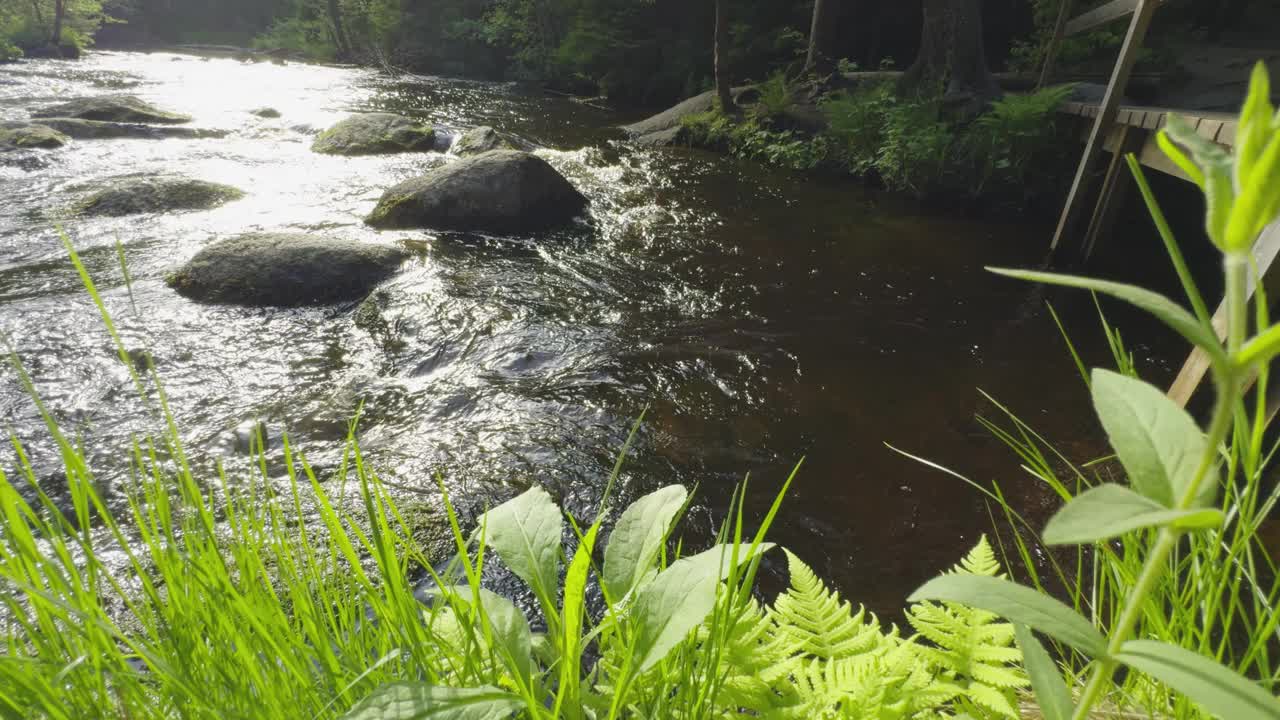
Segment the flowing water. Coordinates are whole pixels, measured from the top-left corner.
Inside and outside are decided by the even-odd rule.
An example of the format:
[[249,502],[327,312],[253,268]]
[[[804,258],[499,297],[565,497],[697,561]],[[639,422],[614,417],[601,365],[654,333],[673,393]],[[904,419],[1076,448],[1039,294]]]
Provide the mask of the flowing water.
[[[239,62],[155,53],[94,53],[81,62],[41,61],[0,67],[0,122],[26,119],[29,112],[71,97],[125,92],[194,117],[193,126],[228,131],[223,139],[80,140],[60,149],[0,157],[0,323],[57,419],[80,434],[103,478],[120,478],[129,437],[153,426],[62,246],[55,223],[63,223],[131,347],[151,349],[188,447],[204,463],[235,458],[246,427],[263,420],[278,449],[282,431],[322,469],[336,463],[350,417],[363,405],[359,436],[368,459],[399,493],[434,503],[437,472],[471,514],[536,482],[580,514],[592,511],[632,422],[648,411],[621,479],[624,498],[676,481],[699,489],[686,531],[702,538],[722,519],[734,486],[750,475],[748,508],[759,516],[798,460],[806,459],[772,535],[851,595],[882,611],[898,607],[912,586],[950,564],[991,525],[981,497],[963,483],[893,453],[885,443],[934,459],[982,482],[1001,478],[1017,504],[1034,509],[1047,499],[975,421],[982,387],[1060,442],[1092,436],[1084,391],[1035,290],[985,274],[984,264],[1038,264],[1046,235],[1044,227],[926,215],[846,182],[815,180],[703,153],[630,149],[613,127],[633,117],[508,86],[429,77],[387,79],[370,70]],[[455,233],[376,233],[361,222],[386,187],[449,160],[439,153],[341,159],[308,151],[315,132],[354,111],[387,110],[424,117],[450,133],[484,123],[527,139],[591,199],[590,217],[576,227],[537,237],[489,237]],[[382,290],[384,326],[372,332],[355,324],[354,305],[281,310],[196,305],[164,285],[164,274],[216,238],[259,229],[378,240],[410,240],[416,255]],[[214,211],[90,219],[64,213],[88,187],[121,175],[179,173],[238,186],[248,196]],[[36,413],[12,372],[0,379],[0,411],[49,478],[57,468]],[[280,110],[281,119],[261,119],[248,112],[264,105]],[[133,282],[127,287],[116,254],[121,245]]]

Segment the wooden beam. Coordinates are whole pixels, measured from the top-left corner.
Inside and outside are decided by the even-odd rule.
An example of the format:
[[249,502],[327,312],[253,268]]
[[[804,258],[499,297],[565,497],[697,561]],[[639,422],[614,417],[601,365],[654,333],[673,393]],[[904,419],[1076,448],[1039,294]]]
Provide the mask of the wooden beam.
[[1039,90],[1047,85],[1062,41],[1069,18],[1074,6],[1074,0],[1062,0],[1060,10],[1050,39],[1045,49],[1045,55],[1040,76],[1035,88]]
[[1109,137],[1106,144],[1112,155],[1084,240],[1084,261],[1089,259],[1100,237],[1109,233],[1120,207],[1122,207],[1130,185],[1129,174],[1124,158],[1128,154],[1137,152],[1142,146],[1141,130],[1123,124],[1117,125]]
[[[1280,263],[1274,262],[1280,251],[1280,219],[1267,227],[1258,239],[1253,252],[1258,274],[1261,278],[1269,297],[1274,297],[1280,283]],[[1167,393],[1169,397],[1180,405],[1185,407],[1209,370],[1210,362],[1206,353],[1198,347],[1193,349]],[[1225,301],[1216,310],[1213,317],[1213,326],[1220,339],[1225,338],[1227,330],[1227,311]],[[1251,273],[1247,285],[1248,296],[1252,298],[1256,288],[1256,276]]]
[[1137,0],[1137,5],[1109,83],[1103,98],[1098,116],[1087,143],[1050,248],[1054,251],[1071,229],[1078,206],[1082,203],[1092,166],[1101,151],[1106,135],[1115,119],[1120,100],[1136,60],[1138,52],[1159,2],[1155,0]]
[[[1141,0],[1113,0],[1099,7],[1084,13],[1068,21],[1065,26],[1065,35],[1069,36],[1084,32],[1127,16],[1135,12]],[[1158,4],[1164,0],[1156,0]]]

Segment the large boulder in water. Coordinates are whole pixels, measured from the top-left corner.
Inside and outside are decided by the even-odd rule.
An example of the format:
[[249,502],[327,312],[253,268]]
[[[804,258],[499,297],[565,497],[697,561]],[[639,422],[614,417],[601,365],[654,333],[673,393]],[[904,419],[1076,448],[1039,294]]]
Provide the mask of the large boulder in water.
[[585,208],[588,201],[573,185],[543,159],[525,152],[500,150],[458,160],[418,178],[408,180],[386,191],[366,222],[378,228],[430,228],[503,232],[536,230],[568,222]]
[[193,139],[221,138],[227,136],[228,132],[224,130],[131,123],[122,123],[59,117],[57,118],[40,118],[40,124],[77,139],[107,139],[122,138],[145,139],[166,139],[170,138]]
[[191,121],[190,116],[167,112],[145,102],[136,97],[124,95],[80,98],[32,113],[34,118],[72,118],[123,123],[179,124]]
[[459,156],[465,156],[476,155],[495,150],[517,149],[515,145],[489,126],[479,126],[462,134],[452,146],[452,151]]
[[48,149],[60,147],[70,141],[69,137],[51,128],[41,125],[24,125],[11,128],[0,128],[0,150],[7,150],[41,148]]
[[190,178],[161,176],[157,177],[135,177],[112,181],[110,186],[95,192],[80,204],[82,214],[100,216],[120,216],[181,210],[199,210],[210,209],[242,197],[243,193],[235,187]]
[[412,118],[387,113],[373,113],[353,116],[342,121],[320,135],[312,145],[312,150],[319,153],[351,156],[408,152],[425,152],[435,149],[435,132],[432,127]]
[[169,285],[182,295],[198,302],[266,306],[296,306],[356,300],[366,295],[373,287],[393,274],[407,257],[406,251],[396,247],[300,234],[261,233],[220,240],[204,248],[182,267],[167,278]]

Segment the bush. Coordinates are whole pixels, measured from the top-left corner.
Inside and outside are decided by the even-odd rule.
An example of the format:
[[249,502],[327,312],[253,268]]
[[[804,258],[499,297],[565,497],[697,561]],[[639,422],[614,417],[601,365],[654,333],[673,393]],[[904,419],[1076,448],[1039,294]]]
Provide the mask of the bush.
[[326,25],[321,20],[309,20],[296,17],[286,17],[275,22],[268,31],[255,37],[252,42],[254,48],[266,50],[289,50],[315,60],[331,60],[336,57],[337,49],[331,41]]
[[0,38],[0,62],[9,62],[22,58],[24,53],[21,48],[4,38]]
[[794,93],[787,79],[785,72],[780,71],[770,76],[768,80],[756,86],[759,96],[755,105],[751,109],[752,114],[759,119],[767,121],[782,115],[794,104]]

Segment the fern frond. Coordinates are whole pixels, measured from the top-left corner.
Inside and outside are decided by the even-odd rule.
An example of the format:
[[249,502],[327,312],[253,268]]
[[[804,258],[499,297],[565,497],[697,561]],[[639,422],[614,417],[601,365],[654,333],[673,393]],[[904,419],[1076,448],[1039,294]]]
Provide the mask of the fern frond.
[[[953,603],[938,604],[925,602],[912,606],[907,614],[910,625],[930,644],[916,646],[916,653],[922,661],[963,688],[961,699],[990,711],[1016,719],[1014,690],[1030,684],[1020,665],[1022,654],[1014,644],[1014,627],[992,613]],[[952,572],[997,577],[1003,573],[991,547],[984,536]]]
[[788,638],[798,645],[800,652],[815,658],[835,660],[848,658],[882,649],[885,645],[886,637],[880,628],[878,619],[860,606],[855,613],[850,603],[839,598],[838,594],[828,589],[810,568],[788,550],[787,554],[791,588],[777,598],[770,613],[779,635]]

